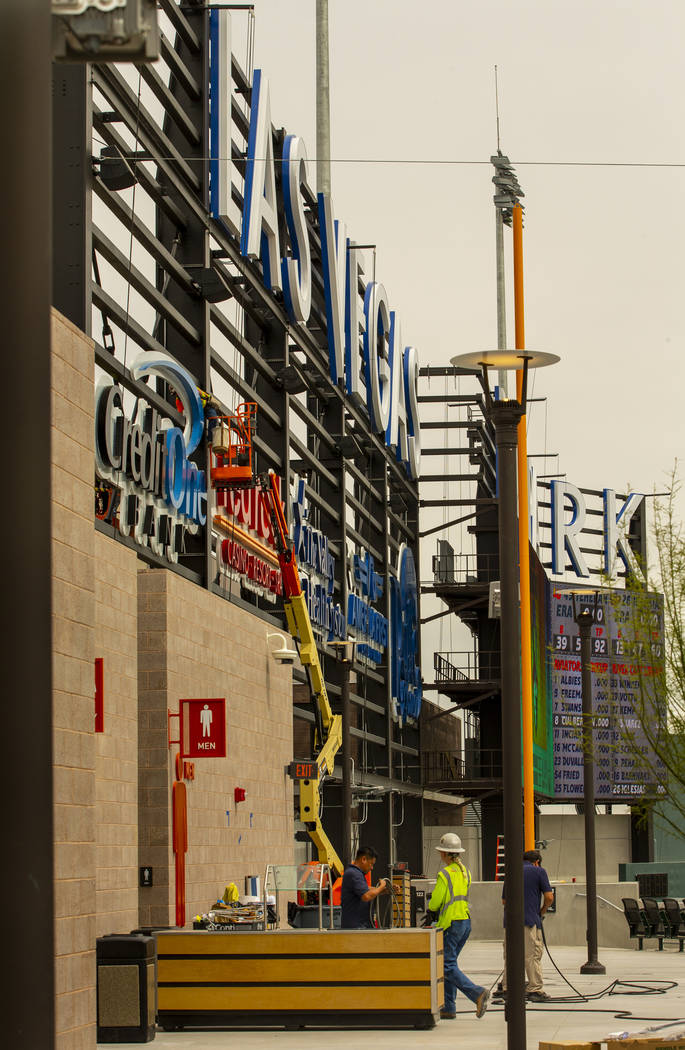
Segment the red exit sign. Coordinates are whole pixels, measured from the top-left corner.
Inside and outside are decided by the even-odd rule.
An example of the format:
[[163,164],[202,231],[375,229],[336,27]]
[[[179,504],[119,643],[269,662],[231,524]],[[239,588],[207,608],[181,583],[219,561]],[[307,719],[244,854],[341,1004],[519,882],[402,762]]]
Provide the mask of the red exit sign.
[[302,779],[307,780],[318,779],[318,767],[316,761],[293,761],[286,767],[288,775],[293,779]]
[[225,698],[213,698],[211,699],[184,699],[180,700],[181,758],[226,758],[226,725]]

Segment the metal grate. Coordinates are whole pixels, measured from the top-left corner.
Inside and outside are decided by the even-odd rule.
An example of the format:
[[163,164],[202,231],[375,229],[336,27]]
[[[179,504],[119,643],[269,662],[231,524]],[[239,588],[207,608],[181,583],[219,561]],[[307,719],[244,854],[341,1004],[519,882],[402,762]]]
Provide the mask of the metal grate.
[[644,873],[635,875],[638,884],[640,897],[645,897],[662,898],[669,895],[668,884],[668,873]]

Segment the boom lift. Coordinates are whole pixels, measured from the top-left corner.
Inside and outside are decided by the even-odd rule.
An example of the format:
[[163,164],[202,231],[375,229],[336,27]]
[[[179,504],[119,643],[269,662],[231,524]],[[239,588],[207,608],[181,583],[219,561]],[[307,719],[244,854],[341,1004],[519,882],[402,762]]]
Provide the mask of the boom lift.
[[[300,818],[317,850],[319,861],[327,863],[334,878],[343,873],[343,864],[323,828],[320,817],[320,788],[326,777],[333,772],[335,756],[342,744],[342,717],[332,713],[320,662],[316,642],[303,591],[295,554],[289,536],[282,502],[275,481],[275,475],[272,471],[255,476],[251,472],[252,455],[251,442],[255,405],[253,411],[246,411],[245,406],[239,406],[235,416],[222,418],[237,421],[235,426],[228,426],[221,436],[221,449],[213,449],[220,457],[221,468],[210,471],[214,488],[228,489],[253,487],[262,493],[267,504],[283,582],[284,606],[288,629],[298,648],[300,659],[307,673],[316,719],[317,779],[300,780]],[[250,480],[245,473],[246,459],[250,465]],[[218,426],[210,431],[210,437]]]

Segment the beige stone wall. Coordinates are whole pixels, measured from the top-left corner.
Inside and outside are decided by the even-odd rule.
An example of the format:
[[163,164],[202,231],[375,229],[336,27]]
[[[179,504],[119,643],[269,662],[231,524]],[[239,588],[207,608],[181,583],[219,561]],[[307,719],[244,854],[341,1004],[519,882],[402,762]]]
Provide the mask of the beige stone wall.
[[[140,792],[139,863],[153,865],[154,886],[140,891],[142,925],[172,925],[175,921],[175,876],[170,827],[170,800],[176,747],[167,749],[167,708],[178,712],[180,698],[227,698],[227,759],[195,759],[195,779],[187,783],[189,847],[186,857],[186,921],[209,908],[228,882],[234,881],[242,894],[244,875],[263,875],[267,862],[293,863],[293,791],[283,767],[293,758],[291,668],[277,664],[269,654],[265,637],[271,628],[255,616],[163,569],[148,569],[139,573],[139,606]],[[246,789],[246,802],[234,805],[234,787]]]
[[95,840],[95,804],[96,794],[94,720],[94,617],[95,589],[93,510],[93,347],[90,340],[58,314],[53,312],[52,349],[52,392],[53,672],[56,988],[56,1044],[59,1050],[82,1050],[95,1046],[96,845]]
[[138,772],[137,623],[137,574],[140,563],[135,553],[122,544],[99,533],[95,533],[95,656],[104,659],[104,732],[96,734],[96,937],[111,933],[128,933],[138,926],[138,853],[137,832],[138,810],[137,783]]

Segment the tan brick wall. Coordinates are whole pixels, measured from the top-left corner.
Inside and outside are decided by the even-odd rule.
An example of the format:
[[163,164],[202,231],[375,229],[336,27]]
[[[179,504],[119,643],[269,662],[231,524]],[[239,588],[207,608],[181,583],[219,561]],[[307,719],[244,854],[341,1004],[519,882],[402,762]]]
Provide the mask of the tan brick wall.
[[57,313],[53,311],[52,362],[53,676],[55,859],[56,1020],[57,1050],[79,1050],[95,1046],[95,938],[96,934],[95,747],[93,724],[95,584],[93,510],[93,343]]
[[[226,759],[195,759],[195,780],[187,784],[189,845],[186,861],[186,919],[207,910],[231,880],[242,894],[244,875],[263,875],[267,863],[294,863],[292,782],[285,776],[284,767],[293,757],[291,668],[277,664],[269,654],[265,637],[271,628],[253,615],[167,571],[152,568],[139,574],[139,693],[141,712],[140,864],[154,865],[154,887],[141,891],[141,923],[168,925],[175,923],[174,857],[170,845],[170,798],[176,747],[167,750],[167,708],[178,712],[180,698],[226,697],[228,747]],[[234,805],[234,787],[246,788],[246,802]]]
[[104,684],[104,732],[96,734],[96,937],[111,933],[128,933],[138,926],[137,822],[138,818],[137,778],[138,774],[137,621],[137,574],[140,563],[135,553],[122,544],[95,532],[95,656],[103,658]]

